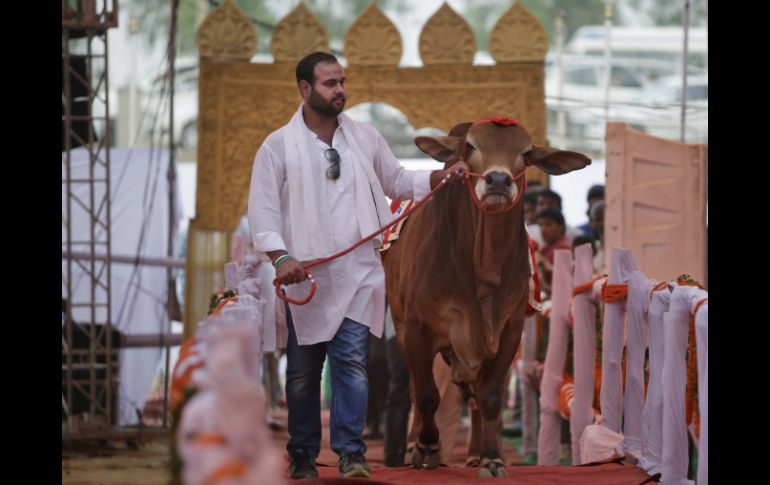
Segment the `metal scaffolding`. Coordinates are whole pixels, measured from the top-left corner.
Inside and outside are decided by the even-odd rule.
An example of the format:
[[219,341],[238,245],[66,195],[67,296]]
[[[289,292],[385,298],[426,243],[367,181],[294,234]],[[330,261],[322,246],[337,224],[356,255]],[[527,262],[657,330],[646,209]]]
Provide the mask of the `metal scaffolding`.
[[[111,319],[110,182],[110,128],[108,98],[108,29],[117,26],[118,10],[117,0],[62,0],[62,178],[63,190],[62,223],[62,252],[68,254],[78,252],[88,254],[88,259],[67,258],[63,267],[62,386],[62,437],[71,437],[97,430],[110,428],[116,424],[117,356]],[[88,173],[73,173],[72,150],[78,147],[88,150]]]

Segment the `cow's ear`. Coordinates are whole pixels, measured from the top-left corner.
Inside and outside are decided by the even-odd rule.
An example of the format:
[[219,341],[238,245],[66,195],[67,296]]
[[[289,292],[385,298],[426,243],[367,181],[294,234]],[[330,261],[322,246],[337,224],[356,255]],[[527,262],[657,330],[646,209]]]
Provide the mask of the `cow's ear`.
[[449,136],[462,137],[466,135],[470,128],[473,124],[473,122],[464,122],[456,125],[448,132]]
[[462,145],[462,138],[451,136],[442,136],[432,137],[420,136],[415,138],[415,144],[425,153],[429,155],[433,158],[445,164],[450,164],[455,162],[460,159],[460,149]]
[[591,159],[582,154],[577,152],[567,151],[549,147],[534,147],[524,155],[528,165],[534,165],[550,175],[561,175],[583,168],[591,163]]

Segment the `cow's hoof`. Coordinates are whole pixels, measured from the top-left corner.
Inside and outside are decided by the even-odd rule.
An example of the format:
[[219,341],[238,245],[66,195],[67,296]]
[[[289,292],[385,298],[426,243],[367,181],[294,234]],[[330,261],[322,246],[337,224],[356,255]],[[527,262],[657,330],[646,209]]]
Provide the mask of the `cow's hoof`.
[[434,469],[438,467],[440,463],[440,454],[439,452],[441,447],[440,442],[435,445],[424,445],[419,442],[415,444],[412,456],[412,466],[416,468],[421,468],[424,463],[427,469]]
[[466,461],[465,464],[466,467],[478,467],[480,464],[480,456],[469,456]]
[[508,476],[503,463],[501,459],[497,458],[493,460],[486,458],[481,461],[478,477],[481,478],[504,477]]

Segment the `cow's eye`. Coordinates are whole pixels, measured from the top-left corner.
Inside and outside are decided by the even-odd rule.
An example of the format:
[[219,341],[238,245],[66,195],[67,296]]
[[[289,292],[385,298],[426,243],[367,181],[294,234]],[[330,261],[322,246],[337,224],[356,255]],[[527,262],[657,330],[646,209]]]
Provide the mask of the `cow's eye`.
[[467,143],[466,146],[469,153],[474,150],[476,150],[476,149],[471,143]]

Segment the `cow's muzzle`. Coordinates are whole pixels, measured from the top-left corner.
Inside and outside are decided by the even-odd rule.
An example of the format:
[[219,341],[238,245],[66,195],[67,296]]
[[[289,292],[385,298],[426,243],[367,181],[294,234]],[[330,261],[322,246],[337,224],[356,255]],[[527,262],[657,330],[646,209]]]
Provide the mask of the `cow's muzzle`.
[[510,203],[514,196],[513,192],[514,188],[513,180],[510,174],[500,171],[489,171],[483,178],[485,185],[484,196],[482,200],[485,206],[496,206]]
[[487,195],[496,194],[506,195],[510,193],[511,186],[513,181],[511,176],[509,174],[502,172],[495,171],[487,173],[484,177],[484,179],[487,185]]

